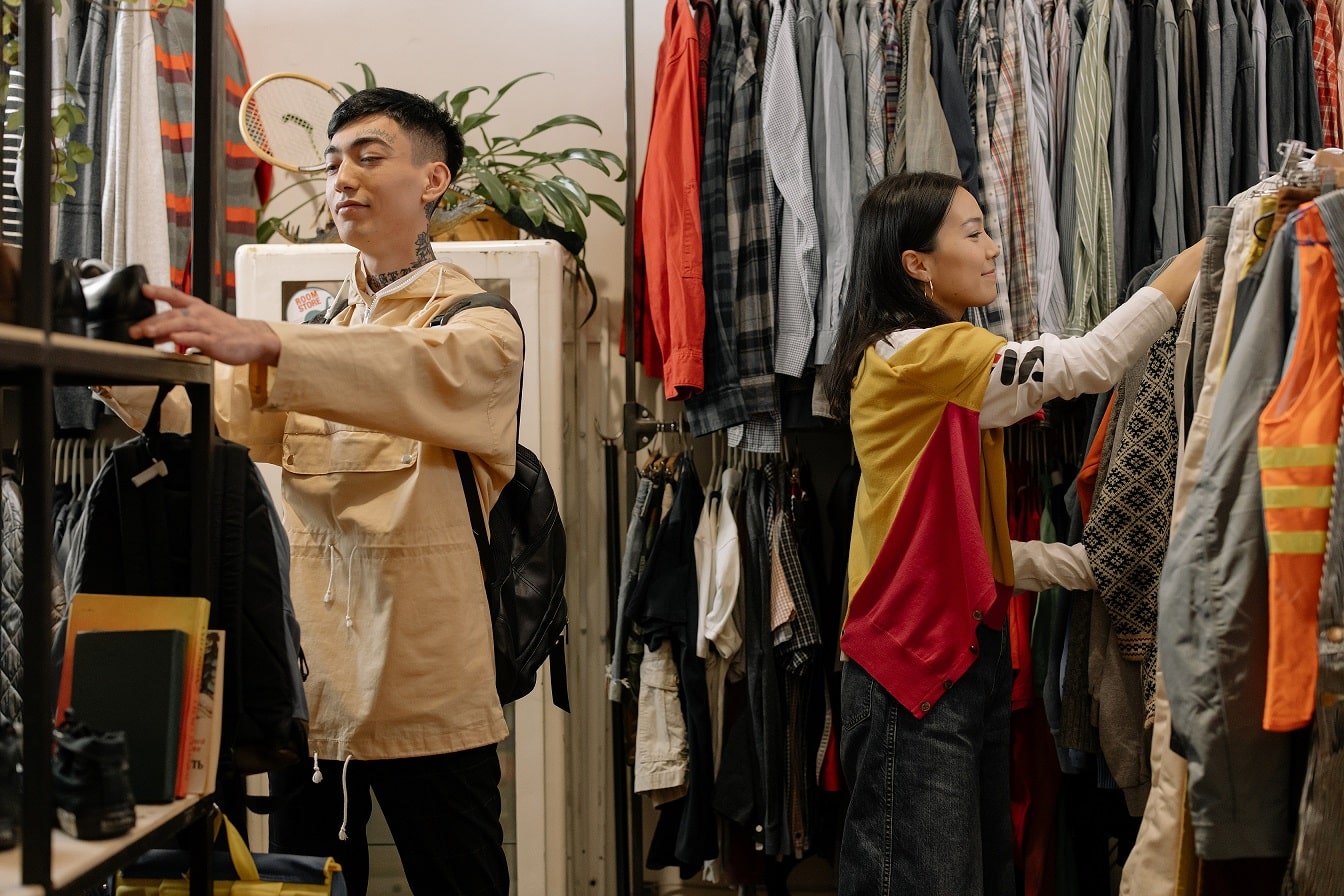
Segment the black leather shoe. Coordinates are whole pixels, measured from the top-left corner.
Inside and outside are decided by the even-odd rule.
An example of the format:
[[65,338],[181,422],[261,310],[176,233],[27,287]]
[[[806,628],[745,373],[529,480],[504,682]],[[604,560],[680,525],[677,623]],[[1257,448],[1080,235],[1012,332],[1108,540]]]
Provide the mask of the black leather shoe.
[[13,723],[5,721],[0,724],[0,850],[10,849],[17,843],[20,824],[22,740]]
[[82,840],[103,839],[119,836],[135,825],[135,807],[129,777],[128,751],[124,732],[98,732],[76,720],[68,710],[64,720],[53,732],[56,748],[52,762],[52,794],[57,825],[67,834]]
[[85,298],[79,273],[74,263],[67,260],[57,260],[52,263],[52,331],[81,336],[85,335],[87,311]]
[[147,275],[142,265],[134,264],[111,272],[83,280],[82,285],[87,308],[87,321],[86,334],[92,338],[150,346],[153,341],[148,339],[134,340],[128,336],[130,325],[155,313],[154,303],[143,295],[142,287],[148,284]]

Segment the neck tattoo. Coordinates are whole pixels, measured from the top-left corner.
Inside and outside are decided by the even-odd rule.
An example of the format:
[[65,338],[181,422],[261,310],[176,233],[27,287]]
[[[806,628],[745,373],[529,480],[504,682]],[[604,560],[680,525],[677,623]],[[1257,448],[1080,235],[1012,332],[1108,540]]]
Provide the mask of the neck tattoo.
[[434,255],[428,233],[424,232],[417,237],[416,246],[415,262],[410,266],[391,272],[379,274],[368,274],[366,279],[369,287],[375,293],[427,263],[434,260]]

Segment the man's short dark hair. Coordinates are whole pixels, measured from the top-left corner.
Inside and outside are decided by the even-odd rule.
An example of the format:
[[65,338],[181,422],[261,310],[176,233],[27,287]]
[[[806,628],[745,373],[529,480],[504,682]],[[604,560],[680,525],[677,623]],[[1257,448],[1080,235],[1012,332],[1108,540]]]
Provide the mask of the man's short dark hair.
[[464,158],[464,141],[457,124],[450,115],[423,96],[388,87],[375,87],[359,91],[340,103],[330,119],[327,133],[329,138],[353,121],[376,115],[384,115],[396,122],[414,140],[416,155],[431,154],[434,159],[446,162],[453,179],[457,176]]

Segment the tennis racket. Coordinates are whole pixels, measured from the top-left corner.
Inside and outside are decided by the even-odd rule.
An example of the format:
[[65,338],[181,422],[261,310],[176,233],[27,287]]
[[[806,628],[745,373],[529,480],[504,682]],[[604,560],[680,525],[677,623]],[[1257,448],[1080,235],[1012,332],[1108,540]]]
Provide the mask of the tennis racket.
[[244,95],[239,113],[239,124],[244,142],[263,160],[288,171],[311,173],[325,168],[326,130],[330,117],[344,97],[333,87],[312,77],[294,72],[279,72],[265,76],[251,85]]

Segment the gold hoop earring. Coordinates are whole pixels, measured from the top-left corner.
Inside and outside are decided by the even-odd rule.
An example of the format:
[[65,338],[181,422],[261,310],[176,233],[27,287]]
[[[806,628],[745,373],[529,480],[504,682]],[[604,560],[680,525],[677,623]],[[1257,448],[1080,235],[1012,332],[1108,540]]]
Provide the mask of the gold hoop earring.
[[927,299],[931,302],[934,301],[934,292],[931,276],[925,283],[925,291]]

